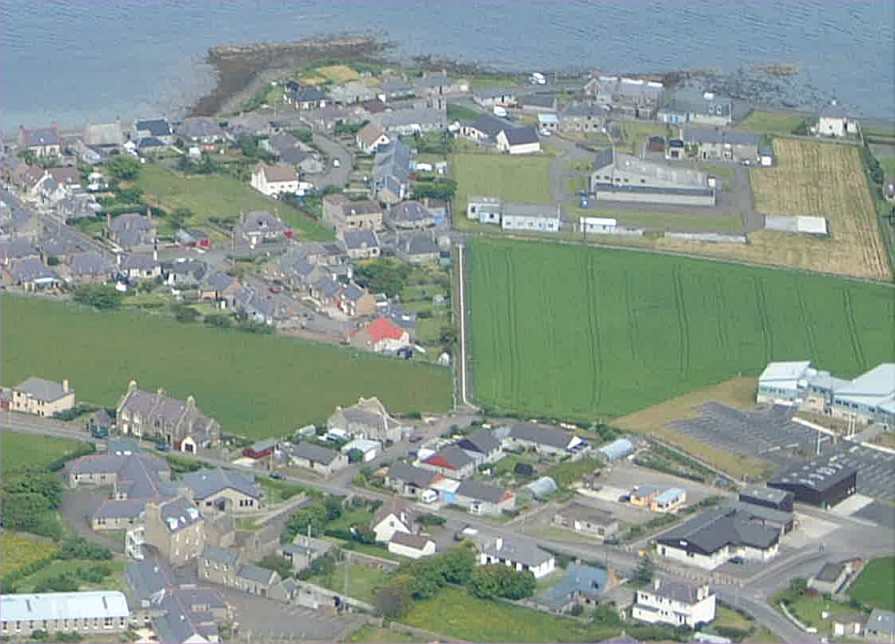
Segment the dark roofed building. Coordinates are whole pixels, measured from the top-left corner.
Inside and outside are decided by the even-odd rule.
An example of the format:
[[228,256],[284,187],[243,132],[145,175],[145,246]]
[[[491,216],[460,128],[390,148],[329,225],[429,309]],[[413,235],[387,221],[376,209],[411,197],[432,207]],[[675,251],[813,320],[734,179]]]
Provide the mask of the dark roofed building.
[[826,508],[833,507],[856,492],[857,469],[842,462],[834,456],[818,458],[780,473],[770,480],[767,485],[771,488],[792,492],[796,501]]
[[388,210],[386,218],[386,223],[392,228],[401,230],[429,228],[435,225],[434,215],[428,208],[418,201],[413,200],[411,201],[405,201],[394,205]]
[[439,450],[434,454],[424,460],[419,464],[422,468],[434,470],[446,476],[454,478],[464,478],[471,475],[474,471],[475,467],[475,461],[462,449],[455,445],[447,445]]
[[783,490],[758,486],[749,486],[740,490],[739,499],[742,502],[787,512],[793,512],[793,493]]
[[290,460],[296,465],[328,475],[348,465],[347,456],[333,449],[304,441],[292,447],[288,452]]
[[454,494],[454,502],[458,505],[467,509],[471,514],[482,515],[496,515],[506,510],[511,510],[515,507],[516,495],[512,490],[471,479],[467,479],[462,481]]

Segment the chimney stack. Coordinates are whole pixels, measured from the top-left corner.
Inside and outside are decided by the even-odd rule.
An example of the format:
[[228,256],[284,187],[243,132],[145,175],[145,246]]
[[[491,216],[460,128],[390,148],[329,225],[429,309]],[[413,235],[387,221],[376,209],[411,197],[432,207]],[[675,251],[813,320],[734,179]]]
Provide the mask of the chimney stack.
[[69,383],[68,379],[63,379],[62,384],[63,390],[65,393],[69,393]]

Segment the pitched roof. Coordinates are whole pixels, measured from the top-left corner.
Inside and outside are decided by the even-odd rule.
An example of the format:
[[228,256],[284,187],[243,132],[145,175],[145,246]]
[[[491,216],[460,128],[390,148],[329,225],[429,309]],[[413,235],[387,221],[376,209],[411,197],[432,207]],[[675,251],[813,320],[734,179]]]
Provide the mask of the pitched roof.
[[192,491],[194,498],[202,500],[227,489],[234,489],[245,495],[258,499],[262,496],[262,489],[252,476],[238,472],[221,468],[214,469],[204,469],[184,474],[182,478],[183,483]]
[[235,550],[234,550],[206,545],[202,554],[202,558],[207,560],[234,566],[238,563],[239,557],[239,553]]
[[553,558],[553,555],[543,550],[532,542],[505,538],[501,540],[495,540],[488,543],[481,549],[484,553],[492,556],[533,567],[537,567]]
[[466,450],[486,454],[499,450],[502,445],[491,430],[481,428],[458,441],[457,445]]
[[240,566],[237,575],[242,578],[251,581],[264,584],[271,583],[273,577],[276,573],[272,570],[252,564],[248,563]]
[[283,164],[278,164],[272,165],[260,162],[256,168],[256,172],[261,171],[268,182],[293,182],[298,180],[298,175],[292,166]]
[[19,283],[25,283],[34,281],[53,280],[58,279],[55,271],[45,265],[39,257],[30,257],[14,261],[12,266],[9,271],[14,280]]
[[532,126],[528,126],[526,127],[517,127],[504,130],[504,133],[507,139],[508,144],[512,146],[517,145],[522,145],[536,143],[539,141],[536,128]]
[[385,135],[385,131],[381,126],[374,122],[370,122],[362,128],[357,135],[359,141],[367,147],[371,146],[381,137]]
[[395,340],[401,340],[406,332],[387,318],[379,317],[364,328],[371,340],[375,343],[388,339]]
[[419,223],[433,220],[433,215],[431,211],[418,201],[412,200],[398,203],[391,207],[388,212],[388,218],[393,222],[397,224],[419,224]]
[[579,595],[592,599],[602,593],[606,588],[608,577],[607,571],[603,568],[576,563],[570,563],[562,579],[536,596],[537,601],[557,610],[564,609],[570,600]]
[[114,268],[112,261],[106,257],[94,251],[79,253],[72,255],[69,261],[69,265],[72,275],[77,276],[88,275],[93,276],[107,274],[111,274]]
[[130,614],[125,596],[121,591],[89,591],[33,594],[14,594],[0,595],[0,609],[4,622],[19,621],[38,622],[45,620],[73,620],[93,618],[128,618]]
[[40,401],[47,402],[52,402],[61,398],[69,393],[73,393],[73,390],[65,391],[63,384],[41,378],[35,377],[30,377],[14,388],[14,390],[27,394]]
[[378,248],[380,244],[377,236],[373,230],[367,229],[352,229],[343,231],[342,236],[346,248],[350,250],[357,249]]
[[544,445],[555,448],[563,449],[568,447],[572,439],[572,435],[565,431],[560,429],[526,422],[521,422],[513,425],[510,429],[510,437],[516,439]]
[[458,470],[473,463],[473,459],[462,449],[454,445],[449,445],[442,448],[432,455],[424,460],[424,463],[435,466],[454,470]]
[[717,508],[702,513],[663,534],[658,537],[659,542],[671,546],[692,548],[706,554],[712,554],[727,545],[745,545],[761,549],[767,549],[779,541],[779,531],[750,522],[744,515],[738,513],[735,508]]
[[139,120],[135,122],[135,129],[139,131],[148,131],[151,137],[157,137],[168,136],[173,132],[170,123],[164,118],[158,118],[156,119]]
[[426,545],[432,541],[429,537],[421,535],[416,535],[398,531],[393,533],[390,541],[406,547],[421,550],[426,547]]
[[457,495],[481,501],[493,503],[498,503],[513,493],[509,490],[472,479],[467,479],[462,481],[456,491]]
[[328,465],[338,458],[339,453],[332,449],[317,445],[313,443],[303,441],[299,443],[292,448],[292,454],[296,457],[323,464]]
[[170,532],[177,532],[201,521],[201,516],[198,510],[195,506],[189,499],[182,497],[178,497],[161,503],[159,509],[160,515],[166,526]]
[[474,129],[484,134],[490,138],[494,138],[502,131],[513,128],[511,124],[494,116],[487,114],[483,114],[473,121],[469,126],[472,129]]
[[57,145],[61,144],[58,127],[54,127],[43,128],[27,129],[23,128],[20,130],[24,147],[40,146]]
[[653,587],[642,589],[646,592],[678,602],[686,604],[692,604],[698,602],[699,587],[685,582],[662,579],[656,582]]
[[427,487],[442,476],[434,471],[413,466],[403,462],[395,462],[389,469],[387,474],[388,478],[395,479],[414,485],[421,488]]

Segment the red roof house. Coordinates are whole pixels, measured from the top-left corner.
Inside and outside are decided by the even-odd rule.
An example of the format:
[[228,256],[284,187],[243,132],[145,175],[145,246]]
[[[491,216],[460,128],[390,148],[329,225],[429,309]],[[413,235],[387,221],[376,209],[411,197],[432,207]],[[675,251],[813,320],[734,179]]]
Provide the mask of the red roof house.
[[352,337],[352,344],[361,348],[378,352],[395,352],[410,344],[409,333],[387,318],[380,317],[356,332]]

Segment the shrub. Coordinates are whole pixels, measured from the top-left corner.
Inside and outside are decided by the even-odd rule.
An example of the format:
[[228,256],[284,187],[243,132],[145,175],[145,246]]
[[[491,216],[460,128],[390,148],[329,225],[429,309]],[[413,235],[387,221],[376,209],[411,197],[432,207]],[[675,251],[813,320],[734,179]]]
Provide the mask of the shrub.
[[73,294],[74,301],[101,310],[111,310],[119,308],[121,304],[123,296],[112,285],[86,284],[76,288]]
[[264,568],[277,572],[281,578],[285,579],[286,578],[292,576],[292,564],[285,558],[275,554],[271,554],[266,556],[259,561],[258,565]]
[[378,589],[374,597],[374,605],[378,613],[384,617],[391,619],[399,619],[408,612],[412,604],[412,600],[409,589],[412,579],[405,575],[398,575],[389,584]]
[[534,592],[536,584],[533,574],[529,571],[520,572],[499,564],[492,564],[474,568],[468,586],[474,596],[484,599],[504,598],[514,600],[530,597]]
[[112,560],[112,551],[104,546],[102,546],[88,541],[84,538],[79,536],[72,536],[64,539],[57,556],[60,559],[79,559],[102,560]]

